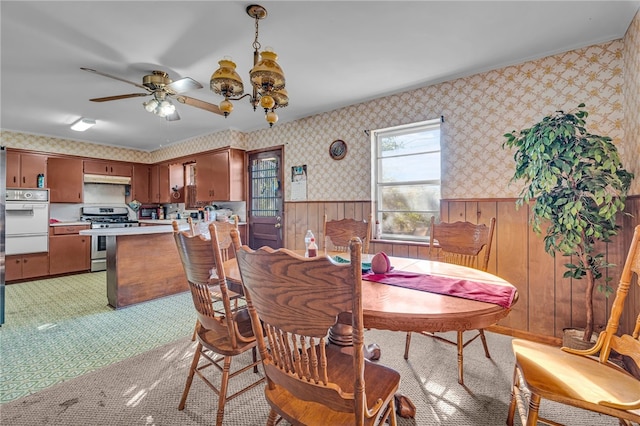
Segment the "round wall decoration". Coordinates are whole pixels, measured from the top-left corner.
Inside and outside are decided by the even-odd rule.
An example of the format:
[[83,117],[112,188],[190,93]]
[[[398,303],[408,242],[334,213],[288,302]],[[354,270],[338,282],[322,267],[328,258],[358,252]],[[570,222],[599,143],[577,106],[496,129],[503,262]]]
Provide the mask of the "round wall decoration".
[[346,156],[347,152],[347,146],[343,140],[339,140],[339,139],[332,142],[329,148],[329,153],[331,157],[335,160],[341,160]]

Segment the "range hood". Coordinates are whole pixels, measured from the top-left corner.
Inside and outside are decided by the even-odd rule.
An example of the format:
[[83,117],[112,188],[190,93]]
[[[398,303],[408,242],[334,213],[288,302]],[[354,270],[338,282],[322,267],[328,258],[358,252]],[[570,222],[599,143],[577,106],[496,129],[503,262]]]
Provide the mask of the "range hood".
[[131,177],[119,176],[104,175],[90,174],[84,174],[84,183],[97,183],[106,184],[127,185],[131,185]]

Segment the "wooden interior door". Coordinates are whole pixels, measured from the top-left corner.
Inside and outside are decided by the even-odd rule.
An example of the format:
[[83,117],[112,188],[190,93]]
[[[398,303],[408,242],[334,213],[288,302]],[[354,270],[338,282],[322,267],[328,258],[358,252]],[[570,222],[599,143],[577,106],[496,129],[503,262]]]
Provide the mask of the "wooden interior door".
[[248,170],[249,196],[248,208],[249,236],[248,245],[254,249],[264,246],[268,246],[275,249],[283,247],[283,226],[284,222],[283,195],[282,148],[274,150],[250,153]]

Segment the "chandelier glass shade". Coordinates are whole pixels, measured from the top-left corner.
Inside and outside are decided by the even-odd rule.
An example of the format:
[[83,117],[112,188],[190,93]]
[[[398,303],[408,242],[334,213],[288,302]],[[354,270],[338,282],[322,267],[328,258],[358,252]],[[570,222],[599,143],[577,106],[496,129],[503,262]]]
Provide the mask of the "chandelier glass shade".
[[282,69],[277,62],[277,54],[269,48],[259,52],[261,46],[258,41],[259,31],[259,20],[264,19],[267,15],[266,9],[258,5],[249,5],[246,10],[248,15],[255,19],[255,38],[253,44],[254,51],[253,56],[253,67],[249,73],[252,90],[252,94],[244,94],[244,85],[242,79],[236,71],[236,65],[228,56],[218,62],[219,67],[212,75],[210,81],[210,88],[215,93],[221,95],[225,98],[219,106],[226,118],[234,108],[232,102],[247,97],[255,111],[259,106],[264,109],[266,121],[272,126],[278,119],[275,109],[288,106],[288,94],[285,88],[285,77]]

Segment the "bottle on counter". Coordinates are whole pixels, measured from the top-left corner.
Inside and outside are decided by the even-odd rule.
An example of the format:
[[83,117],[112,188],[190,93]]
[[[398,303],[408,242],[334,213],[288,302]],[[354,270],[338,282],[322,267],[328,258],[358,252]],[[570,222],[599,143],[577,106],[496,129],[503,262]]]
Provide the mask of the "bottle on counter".
[[304,239],[305,253],[305,257],[310,257],[309,254],[309,247],[312,237],[314,240],[314,235],[311,230],[308,230],[306,234]]
[[37,187],[40,188],[44,188],[45,184],[44,179],[44,174],[38,174],[37,177]]
[[318,247],[315,241],[315,239],[313,236],[310,240],[310,242],[307,250],[309,258],[316,257],[318,252]]

